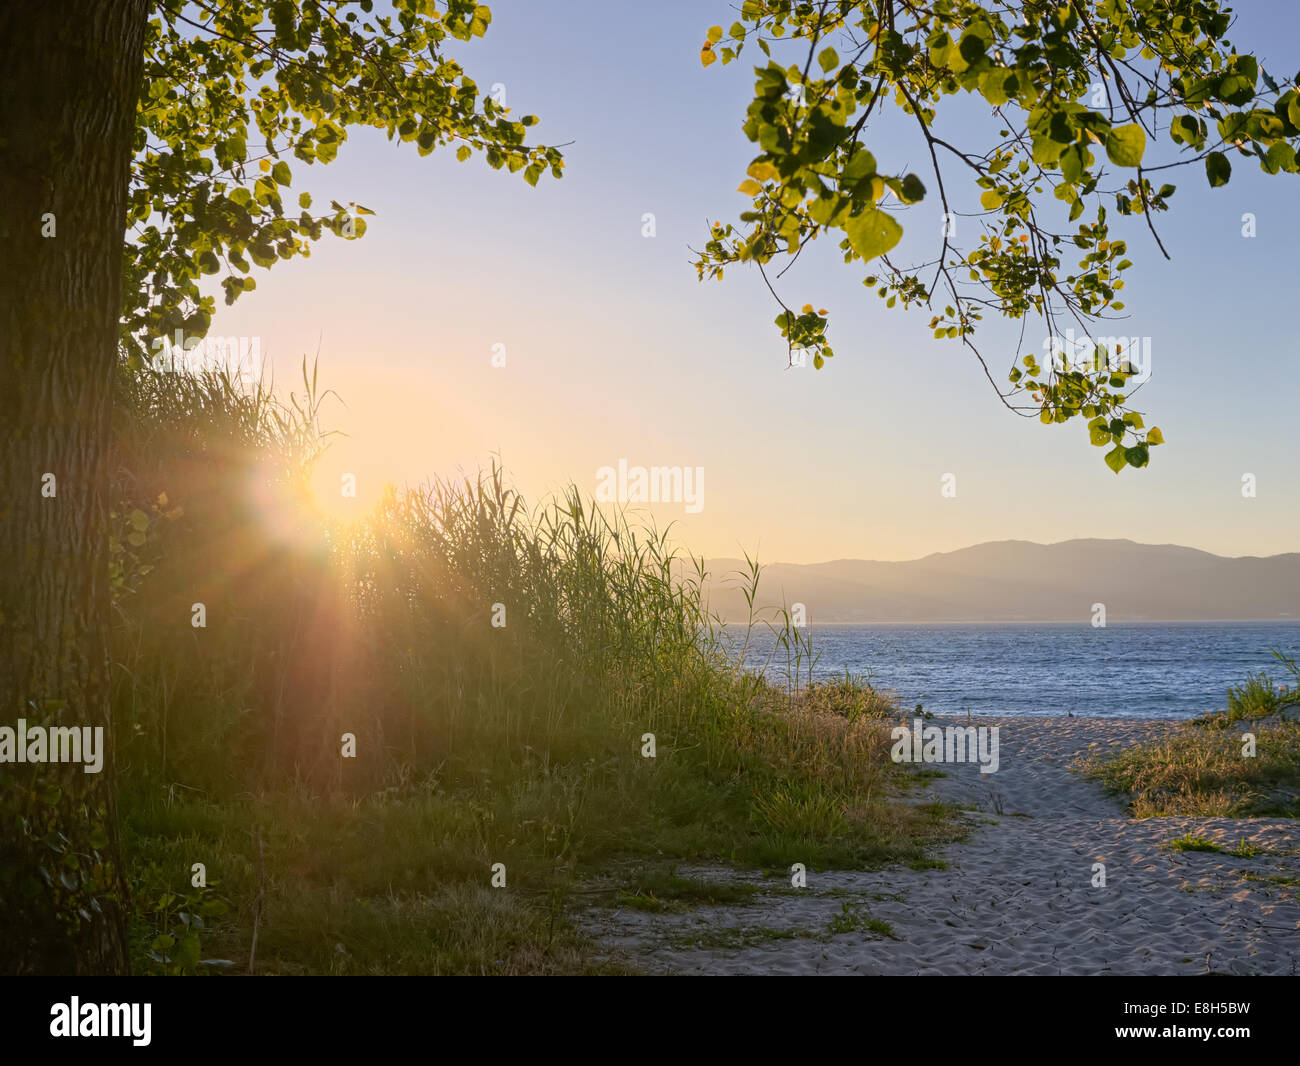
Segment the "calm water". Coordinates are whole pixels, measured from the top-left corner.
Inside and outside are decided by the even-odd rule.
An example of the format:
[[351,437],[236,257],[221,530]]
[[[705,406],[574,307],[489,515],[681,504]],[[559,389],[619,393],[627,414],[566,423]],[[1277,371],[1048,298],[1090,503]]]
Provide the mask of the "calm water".
[[[1102,628],[1073,623],[858,625],[809,626],[815,654],[820,651],[813,677],[874,671],[873,685],[896,692],[905,708],[920,703],[935,714],[979,713],[1009,715],[1073,714],[1098,717],[1182,718],[1224,707],[1224,689],[1263,669],[1279,683],[1290,678],[1270,653],[1275,648],[1300,659],[1300,623],[1121,623]],[[774,639],[755,630],[746,664],[756,667],[773,648]],[[774,681],[785,675],[784,652],[768,669]]]

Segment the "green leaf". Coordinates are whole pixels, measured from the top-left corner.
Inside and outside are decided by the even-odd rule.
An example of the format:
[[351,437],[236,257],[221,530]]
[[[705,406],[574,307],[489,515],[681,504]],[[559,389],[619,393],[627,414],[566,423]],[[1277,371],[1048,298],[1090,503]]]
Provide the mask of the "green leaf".
[[1065,150],[1067,145],[1057,142],[1048,135],[1035,134],[1032,143],[1032,152],[1031,157],[1033,162],[1042,165],[1046,165],[1056,162]]
[[186,968],[192,968],[198,966],[201,951],[200,942],[196,933],[191,931],[184,934],[179,943],[176,962]]
[[1255,97],[1255,86],[1258,76],[1258,65],[1254,57],[1248,55],[1232,56],[1229,70],[1222,78],[1218,87],[1218,94],[1225,101],[1235,106],[1242,106],[1250,102]]
[[1276,173],[1280,171],[1293,172],[1297,169],[1295,149],[1285,141],[1279,141],[1270,146],[1267,153],[1264,168],[1268,173]]
[[873,155],[865,149],[857,148],[851,157],[841,170],[841,178],[847,184],[856,183],[876,173],[876,162]]
[[1127,460],[1124,447],[1116,446],[1105,457],[1106,464],[1117,474],[1127,465]]
[[902,237],[902,228],[890,213],[876,208],[868,208],[845,222],[844,229],[853,250],[866,261],[889,252]]
[[1206,173],[1211,187],[1217,187],[1228,183],[1231,172],[1231,165],[1227,157],[1221,152],[1211,152],[1206,158]]
[[1014,73],[1005,68],[995,68],[982,74],[979,79],[979,91],[992,106],[999,106],[1006,103],[1010,98],[1010,90],[1014,90]]
[[837,53],[833,48],[827,47],[818,56],[818,62],[824,72],[829,72],[838,66],[839,60]]
[[1136,167],[1140,165],[1144,154],[1146,139],[1143,129],[1138,124],[1129,124],[1111,130],[1106,137],[1105,144],[1108,157],[1114,165],[1126,167]]
[[910,173],[903,178],[900,198],[907,203],[915,203],[921,201],[925,195],[925,188],[918,176],[914,173]]
[[988,210],[994,210],[1001,206],[1002,202],[1002,198],[996,190],[987,190],[981,195],[980,202],[983,207]]
[[975,23],[963,33],[958,43],[958,51],[962,59],[968,64],[974,64],[986,53],[989,44],[989,40],[987,27],[980,23]]
[[1186,143],[1193,147],[1199,147],[1203,139],[1197,119],[1190,115],[1179,115],[1171,122],[1170,129],[1171,138],[1177,143]]
[[1072,144],[1065,149],[1060,158],[1060,166],[1061,172],[1066,181],[1072,184],[1080,181],[1086,169],[1089,154],[1086,148],[1078,144]]

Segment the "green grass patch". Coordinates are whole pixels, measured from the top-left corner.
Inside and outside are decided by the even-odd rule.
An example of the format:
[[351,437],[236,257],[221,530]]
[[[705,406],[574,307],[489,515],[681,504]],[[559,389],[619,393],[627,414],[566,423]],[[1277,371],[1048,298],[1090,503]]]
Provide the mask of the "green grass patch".
[[776,942],[800,939],[814,939],[816,934],[806,931],[786,928],[782,929],[759,926],[713,928],[690,933],[676,934],[667,938],[667,943],[676,948],[707,950],[742,950]]
[[841,910],[828,922],[827,931],[830,935],[836,935],[855,932],[865,932],[881,937],[899,939],[891,925],[886,921],[872,917],[864,908],[855,909],[848,901],[841,904]]
[[757,886],[743,882],[721,882],[700,878],[687,878],[679,876],[673,871],[643,872],[630,884],[618,892],[613,901],[615,905],[657,913],[683,911],[695,906],[737,904],[747,902],[760,891]]
[[1188,834],[1190,835],[1172,840],[1166,846],[1172,850],[1204,852],[1215,852],[1242,858],[1250,858],[1260,854],[1262,850],[1246,843],[1243,838],[1237,847],[1225,847],[1203,836]]

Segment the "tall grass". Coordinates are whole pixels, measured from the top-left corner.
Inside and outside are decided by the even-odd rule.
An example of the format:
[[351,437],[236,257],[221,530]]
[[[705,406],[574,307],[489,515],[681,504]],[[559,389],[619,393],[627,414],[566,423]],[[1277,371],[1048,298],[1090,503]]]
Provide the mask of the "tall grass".
[[[189,972],[198,966],[194,919],[206,917],[203,946],[247,970],[256,928],[258,972],[552,972],[596,967],[565,919],[577,884],[619,858],[649,864],[704,858],[787,868],[914,860],[949,831],[939,809],[889,804],[893,767],[877,718],[892,711],[891,701],[851,676],[831,686],[798,685],[807,642],[783,620],[776,623],[794,667],[779,686],[742,665],[702,598],[703,562],[676,554],[665,533],[586,503],[575,489],[530,509],[499,470],[386,495],[369,517],[343,526],[314,508],[306,486],[327,440],[318,423],[322,398],[304,366],[303,388],[283,404],[264,386],[246,392],[226,378],[138,372],[122,380],[117,425],[115,705],[128,848],[137,890],[137,962],[142,968]],[[202,862],[212,887],[193,889],[190,869]],[[506,888],[489,887],[495,863],[505,864]],[[345,733],[354,738],[356,758],[342,757]]]

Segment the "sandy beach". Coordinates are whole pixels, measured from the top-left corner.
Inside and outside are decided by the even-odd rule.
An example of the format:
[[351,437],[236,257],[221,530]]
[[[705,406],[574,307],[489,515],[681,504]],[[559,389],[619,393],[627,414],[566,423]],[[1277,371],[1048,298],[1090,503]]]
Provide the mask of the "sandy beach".
[[[625,907],[590,909],[578,917],[580,927],[601,942],[607,955],[656,974],[1005,974],[1009,975],[1178,974],[1294,975],[1300,972],[1300,844],[1294,819],[1128,818],[1120,802],[1070,768],[1079,756],[1111,747],[1127,746],[1171,729],[1170,723],[1133,719],[989,717],[969,724],[1000,727],[1001,760],[997,773],[981,775],[976,765],[947,765],[904,802],[944,801],[962,806],[970,831],[967,840],[936,850],[946,869],[894,868],[864,872],[808,870],[806,888],[791,888],[788,874],[698,866],[678,868],[680,876],[747,881],[763,889],[743,905],[694,907],[680,913],[650,913]],[[1252,857],[1172,849],[1169,842],[1192,834],[1229,848],[1259,849]],[[1094,863],[1105,864],[1105,887],[1094,887]],[[967,725],[967,719],[935,719],[930,725]],[[889,923],[871,930],[866,920]]]

